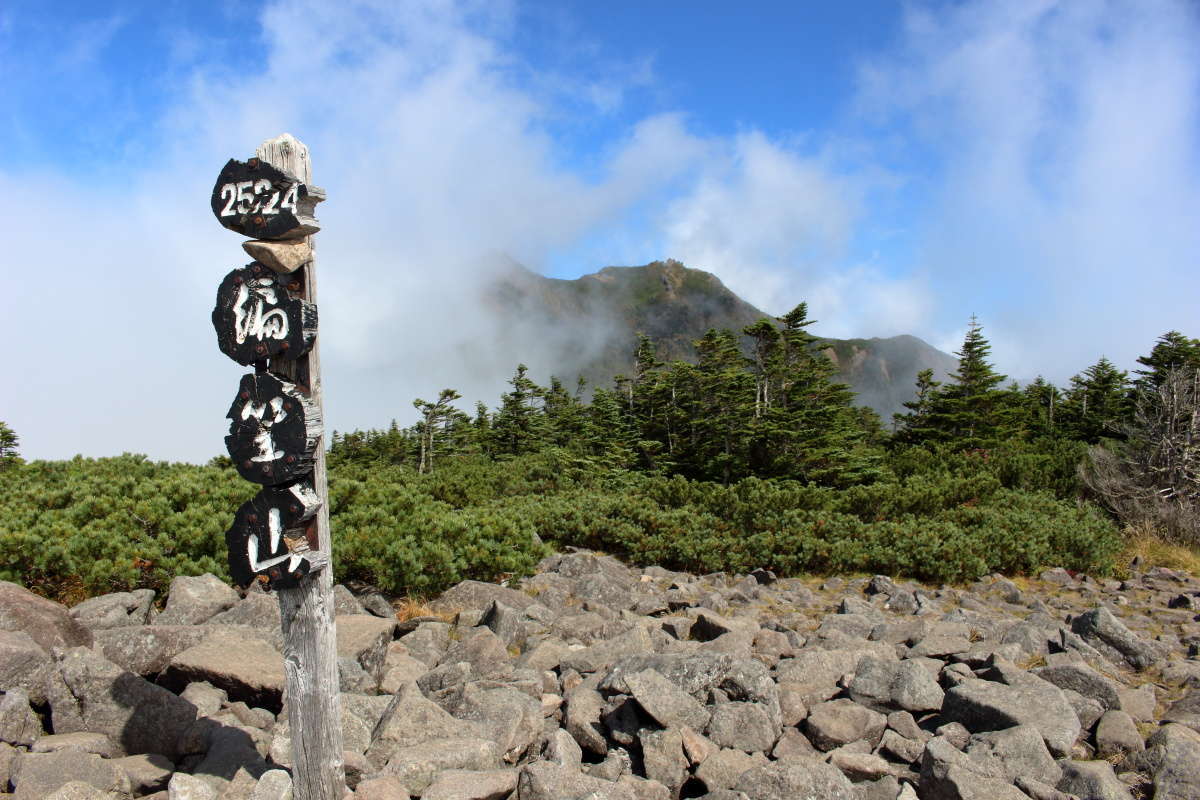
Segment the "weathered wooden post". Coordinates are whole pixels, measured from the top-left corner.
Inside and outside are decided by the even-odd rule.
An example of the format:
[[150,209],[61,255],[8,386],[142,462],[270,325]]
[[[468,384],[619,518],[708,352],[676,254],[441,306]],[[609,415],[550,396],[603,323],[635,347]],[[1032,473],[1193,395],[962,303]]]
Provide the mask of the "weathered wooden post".
[[255,372],[244,376],[228,415],[232,423],[226,446],[240,475],[265,487],[239,510],[227,535],[232,577],[243,586],[257,580],[276,588],[282,617],[287,700],[292,741],[295,800],[341,800],[345,790],[334,610],[327,478],[323,440],[323,408],[316,303],[315,256],[312,237],[319,229],[312,210],[325,194],[311,184],[311,165],[307,147],[287,133],[260,144],[255,157],[243,162],[230,160],[219,175],[210,204],[222,226],[255,239],[242,245],[255,262],[229,273],[219,287],[213,321],[221,350],[239,363],[254,366]]

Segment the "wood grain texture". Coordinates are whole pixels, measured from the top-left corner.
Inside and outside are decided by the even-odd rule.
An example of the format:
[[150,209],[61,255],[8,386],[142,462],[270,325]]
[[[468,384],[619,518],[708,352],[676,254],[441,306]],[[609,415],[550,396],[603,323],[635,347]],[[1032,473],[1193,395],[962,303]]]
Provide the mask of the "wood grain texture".
[[[292,737],[294,800],[341,800],[346,791],[342,750],[341,716],[335,628],[332,569],[331,564],[294,587],[278,590],[283,629],[286,691]],[[261,144],[256,155],[307,183],[311,182],[311,165],[307,147],[287,133]],[[319,410],[322,406],[319,337],[305,357],[271,366],[307,389],[310,398]],[[313,549],[328,558],[331,545],[328,501],[322,503],[316,517],[316,534]],[[317,446],[311,480],[315,491],[323,501],[329,498],[324,446]],[[304,300],[316,304],[316,251],[312,246],[312,259],[303,268]]]

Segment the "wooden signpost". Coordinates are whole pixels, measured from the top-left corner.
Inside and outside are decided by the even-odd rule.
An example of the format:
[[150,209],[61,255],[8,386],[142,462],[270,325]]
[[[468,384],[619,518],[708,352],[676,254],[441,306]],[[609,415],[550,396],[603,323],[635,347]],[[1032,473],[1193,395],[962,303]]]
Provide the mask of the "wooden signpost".
[[308,148],[288,134],[264,142],[245,163],[231,159],[220,172],[211,197],[212,212],[225,228],[258,239],[242,246],[255,261],[226,275],[219,287],[212,319],[221,351],[240,364],[254,367],[254,372],[243,376],[227,416],[231,421],[226,447],[241,477],[265,487],[238,510],[227,536],[231,576],[242,587],[258,581],[277,591],[283,631],[287,698],[293,753],[293,789],[295,800],[342,800],[345,789],[331,563],[316,300],[315,261],[311,238],[320,228],[312,212],[325,193],[312,185]]

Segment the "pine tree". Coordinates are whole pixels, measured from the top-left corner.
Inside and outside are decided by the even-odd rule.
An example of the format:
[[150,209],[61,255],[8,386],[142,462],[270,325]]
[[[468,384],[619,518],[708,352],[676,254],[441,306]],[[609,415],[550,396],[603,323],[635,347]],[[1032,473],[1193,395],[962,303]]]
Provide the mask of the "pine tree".
[[1134,371],[1139,376],[1135,381],[1135,389],[1139,390],[1154,389],[1161,385],[1172,370],[1188,368],[1200,368],[1200,340],[1187,337],[1177,331],[1172,330],[1160,336],[1150,354],[1138,358],[1137,362],[1148,369]]
[[935,440],[947,442],[959,449],[984,448],[1014,433],[1018,428],[1019,400],[1012,391],[998,388],[1008,377],[997,373],[988,359],[991,349],[976,318],[973,314],[961,349],[955,353],[959,360],[958,368],[951,376],[952,382],[944,385],[934,398],[929,427],[936,431]]
[[422,416],[416,426],[419,442],[419,452],[418,473],[432,472],[436,435],[439,424],[443,426],[454,416],[456,411],[451,404],[455,400],[460,399],[461,395],[457,391],[448,388],[440,391],[437,401],[431,402],[418,398],[413,401],[413,405]]
[[0,469],[17,465],[23,462],[18,452],[19,437],[8,425],[0,420]]
[[495,454],[518,455],[536,451],[545,444],[547,436],[547,425],[542,403],[545,391],[526,376],[529,368],[524,364],[519,364],[513,378],[509,382],[513,390],[502,395],[501,404],[492,421],[492,438]]
[[1128,377],[1126,372],[1119,370],[1105,357],[1101,357],[1096,364],[1089,367],[1083,372],[1072,377],[1071,384],[1063,403],[1063,419],[1072,437],[1094,444],[1106,437],[1120,437],[1119,428],[1131,412]]
[[941,382],[933,380],[933,369],[927,368],[917,373],[914,399],[901,404],[910,412],[894,414],[893,421],[896,432],[894,438],[897,442],[908,443],[918,443],[937,439],[938,431],[932,427],[930,422]]
[[1035,435],[1043,436],[1054,435],[1063,427],[1063,395],[1057,387],[1039,375],[1035,380],[1019,392],[1025,404],[1028,429]]

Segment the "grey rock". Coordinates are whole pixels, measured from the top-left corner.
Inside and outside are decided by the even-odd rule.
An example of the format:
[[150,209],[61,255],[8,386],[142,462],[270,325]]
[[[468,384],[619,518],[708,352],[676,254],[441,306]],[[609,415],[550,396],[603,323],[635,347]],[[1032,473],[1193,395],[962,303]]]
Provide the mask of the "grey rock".
[[976,679],[968,679],[947,691],[942,709],[942,717],[950,721],[957,721],[973,732],[996,730],[1023,724],[1033,725],[1043,737],[1052,754],[1062,756],[1068,754],[1081,732],[1079,721],[1063,692],[1057,687],[1033,676],[1026,675],[1014,686]]
[[26,746],[32,745],[42,734],[42,725],[40,720],[32,710],[28,693],[21,688],[12,688],[7,690],[0,702],[0,741],[15,745]]
[[136,796],[148,794],[166,789],[176,766],[168,757],[158,754],[138,754],[114,759],[110,762],[123,772],[129,781],[132,793]]
[[45,686],[48,678],[54,667],[53,659],[29,634],[23,631],[0,630],[0,687],[8,689],[20,689],[25,691],[29,699],[37,703],[45,702]]
[[1160,728],[1147,739],[1145,755],[1139,759],[1153,776],[1154,786],[1154,800],[1197,800],[1200,796],[1200,771],[1195,766],[1200,763],[1200,734],[1183,725],[1168,723]]
[[340,657],[337,659],[339,687],[339,692],[361,693],[365,694],[374,693],[378,690],[379,681],[368,673],[354,657]]
[[122,795],[129,795],[129,783],[125,774],[110,762],[96,755],[72,751],[61,751],[52,753],[22,753],[16,760],[13,767],[12,782],[14,786],[14,797],[20,800],[42,800],[58,788],[71,781],[80,781],[105,792],[112,792]]
[[1073,795],[1058,791],[1054,786],[1029,778],[1018,776],[1015,781],[1016,786],[1034,800],[1080,800]]
[[461,632],[460,638],[456,641],[452,640],[440,661],[440,665],[460,663],[469,663],[473,675],[484,676],[492,675],[511,665],[513,659],[504,643],[488,628],[472,628]]
[[482,732],[475,723],[455,718],[439,706],[425,698],[415,684],[407,684],[391,700],[375,726],[372,736],[372,742],[366,753],[369,761],[378,767],[383,766],[396,750],[425,743],[430,740],[469,739],[481,737]]
[[772,750],[770,756],[776,760],[783,760],[799,758],[811,758],[820,759],[822,755],[802,733],[795,728],[785,728]]
[[441,594],[430,606],[434,610],[445,613],[452,613],[466,609],[484,611],[494,602],[498,601],[511,608],[523,610],[534,603],[534,599],[520,591],[494,584],[471,580],[467,580],[457,584]]
[[1120,708],[1120,698],[1119,693],[1122,687],[1114,681],[1102,675],[1085,663],[1076,663],[1043,667],[1032,670],[1033,674],[1063,689],[1070,689],[1086,697],[1092,698],[1100,702],[1105,710]]
[[366,612],[378,617],[386,619],[396,619],[396,610],[384,595],[379,592],[369,591],[360,594],[357,598],[362,607]]
[[106,758],[114,758],[118,752],[112,741],[107,735],[100,733],[81,731],[80,732],[62,733],[43,736],[33,743],[30,752],[39,753],[45,753],[63,751],[71,751],[94,754]]
[[556,728],[548,738],[544,753],[545,759],[561,766],[580,769],[582,761],[582,750],[572,736],[561,728]]
[[677,796],[687,776],[688,761],[684,753],[681,732],[677,729],[655,730],[643,730],[638,732],[641,749],[644,774],[646,778],[657,781],[667,787],[673,796]]
[[1140,752],[1145,749],[1145,745],[1133,719],[1128,713],[1120,710],[1109,710],[1101,717],[1096,727],[1095,733],[1096,753],[1097,757],[1105,759]]
[[122,754],[158,752],[173,758],[179,756],[179,742],[196,718],[196,707],[167,690],[117,666],[90,650],[80,647],[67,651],[59,663],[48,691],[53,729],[59,733],[86,731],[108,734]]
[[1047,749],[1039,732],[1031,726],[1021,725],[1003,730],[979,734],[972,737],[965,751],[971,762],[982,767],[981,771],[989,775],[998,774],[1011,781],[1020,776],[1026,776],[1051,785],[1056,784],[1061,776],[1061,770]]
[[638,625],[615,637],[597,643],[585,648],[568,652],[561,660],[561,667],[574,669],[582,673],[593,672],[614,665],[626,656],[639,655],[652,651],[652,641],[646,628]]
[[102,595],[88,599],[71,608],[69,612],[70,616],[92,631],[117,627],[144,625],[148,623],[155,594],[153,589],[140,589],[129,592],[121,592]]
[[840,648],[825,650],[807,647],[797,652],[795,658],[781,660],[776,667],[776,679],[781,684],[789,683],[799,687],[804,701],[809,706],[831,698],[839,692],[838,682],[846,674],[856,672],[860,660],[867,656],[881,657],[887,660],[895,660],[895,652],[889,648],[882,650],[876,647],[849,649]]
[[355,789],[354,800],[409,800],[409,795],[403,783],[397,776],[383,775],[374,777],[361,781]]
[[421,800],[503,800],[513,793],[517,786],[518,773],[516,769],[485,770],[480,771],[451,769],[440,772],[421,796]]
[[1160,644],[1139,638],[1106,608],[1101,606],[1076,617],[1072,620],[1071,629],[1107,657],[1123,660],[1135,669],[1142,670],[1165,656],[1165,650]]
[[500,753],[496,744],[486,739],[476,738],[432,739],[419,744],[396,749],[389,758],[383,773],[398,777],[409,793],[420,795],[438,773],[448,769],[479,770],[492,770],[500,767]]
[[605,704],[600,694],[589,686],[581,685],[567,692],[564,698],[566,708],[562,726],[575,740],[583,750],[602,756],[607,752],[607,743],[603,732],[602,715]]
[[1027,800],[1026,795],[1012,786],[999,770],[989,772],[987,763],[973,761],[944,738],[939,736],[932,739],[927,743],[921,760],[920,785],[922,800]]
[[199,777],[181,772],[176,772],[170,780],[168,790],[168,800],[217,800],[218,791]]
[[269,642],[252,629],[238,629],[230,627],[214,627],[209,635],[198,644],[179,653],[172,658],[162,678],[164,685],[181,688],[194,681],[206,681],[226,691],[232,699],[242,700],[253,706],[279,707],[285,682],[282,656]]
[[187,625],[172,626],[144,625],[95,631],[95,645],[107,659],[127,670],[144,677],[156,676],[166,669],[172,659],[180,653],[198,644],[211,634],[211,630],[204,627]]
[[577,770],[543,761],[530,763],[519,772],[516,800],[562,800],[569,798],[600,800],[636,800],[631,788],[583,774]]
[[1162,718],[1163,723],[1176,723],[1184,725],[1200,733],[1200,685],[1187,690],[1183,697],[1177,700],[1169,706]]
[[1084,696],[1070,689],[1062,689],[1063,693],[1076,715],[1082,731],[1086,733],[1092,729],[1103,715],[1105,711],[1103,704],[1094,698]]
[[770,751],[780,732],[778,726],[772,721],[766,708],[762,704],[736,701],[717,705],[712,713],[711,719],[705,733],[713,743],[720,747],[736,748],[748,752],[763,752]]
[[337,584],[333,587],[334,609],[335,616],[360,614],[364,614],[368,613],[359,601],[348,588],[341,584]]
[[1062,779],[1056,784],[1059,790],[1076,796],[1083,800],[1133,800],[1128,787],[1119,780],[1114,773],[1111,765],[1106,761],[1077,761],[1067,760],[1062,763]]
[[813,707],[804,723],[804,732],[813,744],[822,751],[828,751],[856,741],[865,740],[871,749],[878,745],[887,724],[887,717],[845,698],[821,703]]
[[450,625],[442,622],[422,622],[415,629],[401,637],[399,641],[405,646],[410,656],[420,661],[430,668],[434,667],[439,663],[449,644]]
[[1152,683],[1135,688],[1123,689],[1118,692],[1119,700],[1118,709],[1128,712],[1134,720],[1140,722],[1146,722],[1153,721],[1157,700]]
[[71,781],[60,786],[42,800],[120,800],[121,796],[114,792],[107,792],[82,781]]
[[894,760],[911,764],[919,760],[924,749],[924,743],[918,740],[909,739],[902,736],[892,729],[885,730],[877,750]]
[[898,769],[879,756],[869,753],[860,753],[852,752],[846,749],[839,749],[830,753],[830,759],[829,763],[836,767],[848,778],[854,783],[873,782],[885,776],[892,776]]
[[600,685],[600,690],[630,695],[630,691],[624,676],[652,668],[698,701],[704,701],[711,690],[719,685],[734,667],[735,659],[727,654],[704,652],[689,653],[639,653],[620,658],[612,664]]
[[240,625],[273,632],[281,628],[281,620],[278,600],[275,596],[257,592],[250,592],[245,597],[228,609],[212,616],[205,624]]
[[836,767],[816,760],[788,760],[750,769],[741,775],[734,789],[756,800],[794,800],[798,798],[821,798],[825,800],[856,800],[856,794],[851,783]]
[[746,771],[757,767],[766,766],[768,761],[762,753],[754,753],[748,754],[740,750],[724,748],[715,752],[705,759],[695,771],[695,775],[704,785],[708,793],[721,789],[732,789]]
[[509,647],[522,647],[526,640],[528,632],[526,626],[527,618],[522,612],[499,601],[493,601],[483,613],[480,623],[490,629]]
[[180,693],[180,697],[191,703],[196,707],[198,716],[212,716],[218,713],[228,700],[228,695],[225,691],[214,686],[206,681],[197,681],[190,684]]
[[395,619],[383,619],[368,615],[358,614],[339,617],[335,619],[338,658],[353,658],[377,682],[382,678],[384,664],[396,625]]
[[93,639],[91,632],[70,616],[67,607],[39,596],[15,583],[0,580],[0,630],[27,633],[45,652],[50,653],[56,648],[69,648],[79,646],[91,646]]
[[963,725],[957,721],[953,721],[939,726],[935,731],[938,736],[943,738],[958,750],[965,750],[969,742],[971,735],[970,731]]
[[199,576],[179,576],[173,579],[168,594],[166,606],[161,614],[153,622],[159,625],[199,625],[209,620],[217,614],[234,606],[239,599],[236,591],[220,579],[210,573]]
[[696,700],[654,669],[648,669],[640,672],[624,675],[625,684],[634,697],[646,712],[665,728],[687,726],[701,730],[709,723],[710,713]]
[[912,714],[906,711],[898,711],[887,714],[888,727],[903,737],[923,742],[931,738],[930,734],[919,727]]
[[542,715],[540,701],[511,686],[484,688],[477,684],[468,684],[445,700],[445,707],[455,718],[475,723],[482,737],[494,742],[505,762],[516,763],[542,735]]
[[781,716],[780,721],[783,726],[793,726],[798,724],[808,715],[808,708],[804,700],[804,692],[802,688],[794,684],[778,684],[777,691],[779,698]]
[[280,769],[272,769],[262,774],[257,783],[249,800],[293,800],[293,784],[291,776],[288,772]]

